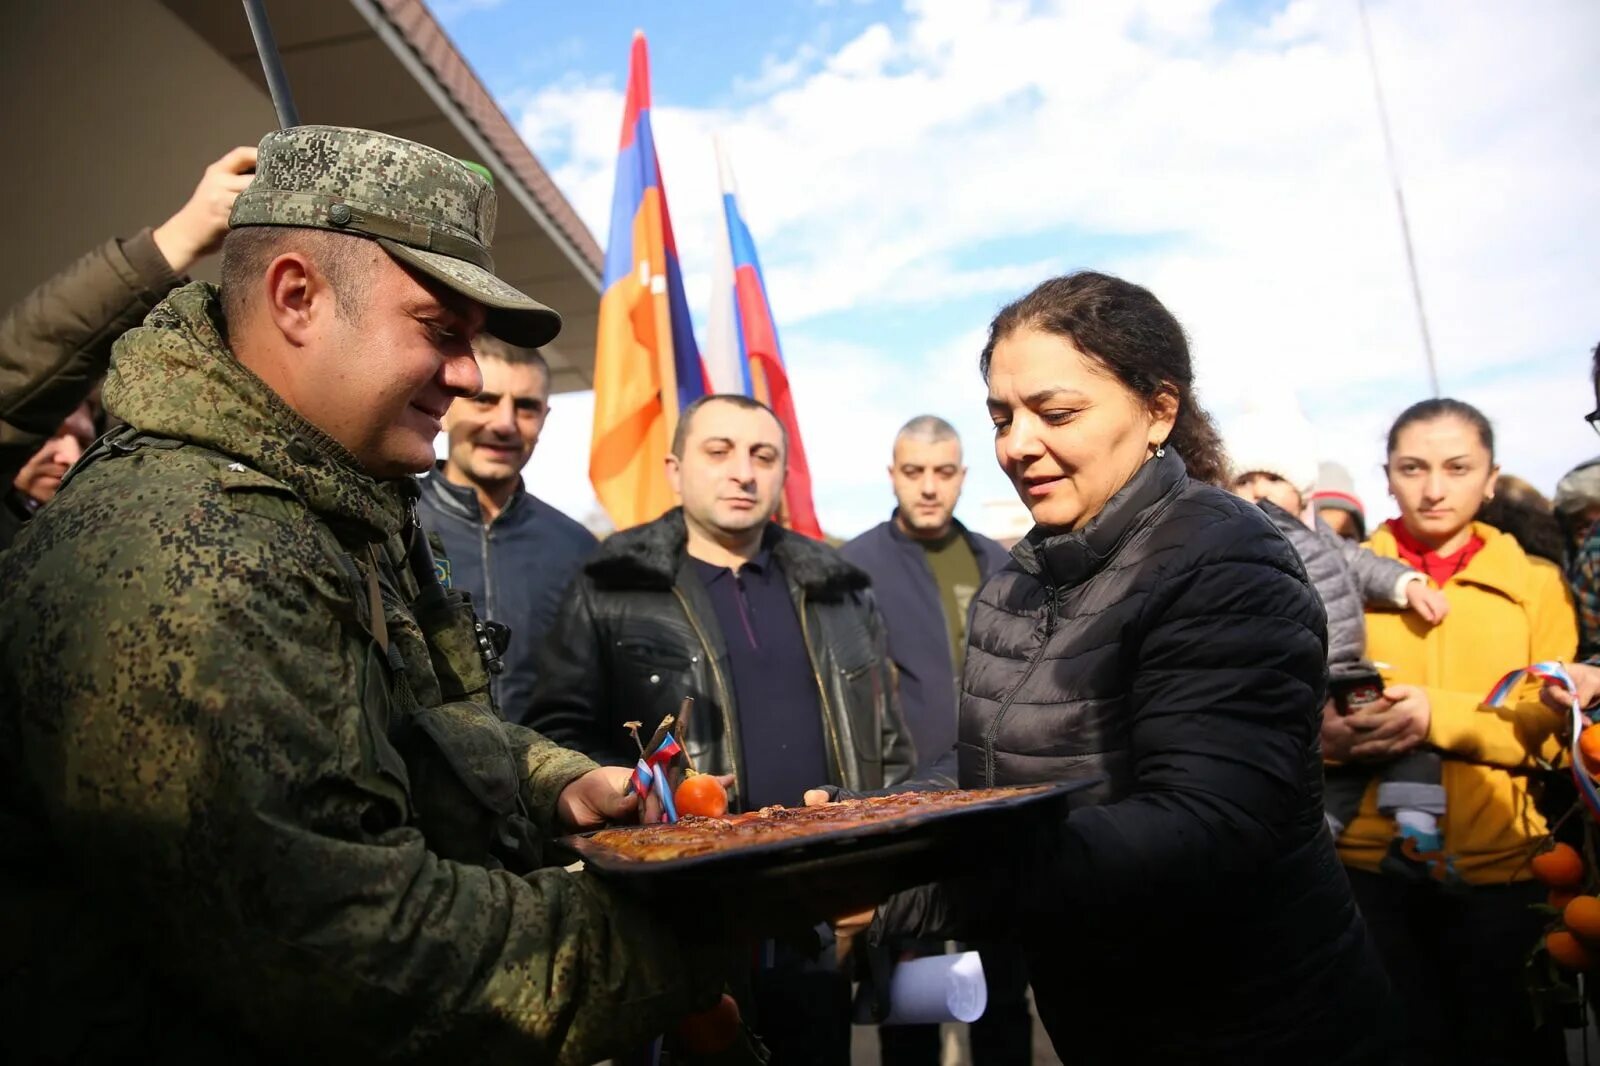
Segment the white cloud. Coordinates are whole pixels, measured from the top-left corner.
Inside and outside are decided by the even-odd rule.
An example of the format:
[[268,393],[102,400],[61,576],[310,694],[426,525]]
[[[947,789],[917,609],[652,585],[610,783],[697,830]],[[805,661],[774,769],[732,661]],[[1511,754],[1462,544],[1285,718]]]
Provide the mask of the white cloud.
[[[872,308],[935,303],[959,292],[1013,296],[1052,271],[1092,264],[1148,284],[1190,329],[1204,393],[1222,410],[1263,380],[1300,391],[1332,455],[1373,471],[1386,421],[1427,387],[1356,10],[1345,0],[1296,0],[1258,27],[1228,22],[1213,0],[1123,0],[1040,8],[1002,0],[916,0],[899,32],[877,23],[828,55],[776,55],[748,99],[716,110],[657,103],[655,129],[693,306],[705,307],[719,209],[709,135],[720,132],[737,166],[744,209],[758,243],[797,390],[825,526],[849,533],[860,527],[861,450],[837,440],[841,424],[875,434],[913,414],[917,394],[983,415],[969,347],[961,377],[933,382],[871,327]],[[1445,391],[1457,391],[1497,369],[1525,366],[1518,403],[1499,387],[1484,397],[1501,426],[1507,466],[1549,474],[1595,451],[1568,400],[1581,390],[1585,351],[1600,335],[1593,280],[1600,275],[1600,110],[1600,6],[1580,0],[1516,6],[1477,2],[1369,4]],[[621,104],[620,83],[565,82],[531,95],[518,124],[597,236],[605,242]],[[986,268],[967,265],[970,252],[1065,228],[1077,233],[1158,238],[1151,247],[1087,263],[1080,248],[1042,259],[1036,242],[1019,262]],[[852,349],[807,343],[806,319],[854,309],[863,332]],[[993,470],[968,489],[994,492]]]

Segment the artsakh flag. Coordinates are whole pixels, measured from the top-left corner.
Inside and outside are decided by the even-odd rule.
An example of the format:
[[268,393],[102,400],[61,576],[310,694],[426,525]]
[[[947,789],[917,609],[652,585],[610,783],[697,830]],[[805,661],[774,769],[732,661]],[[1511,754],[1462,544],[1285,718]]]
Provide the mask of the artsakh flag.
[[788,440],[787,472],[779,518],[790,529],[821,540],[822,533],[813,504],[810,473],[792,395],[754,243],[739,209],[732,172],[719,143],[717,153],[727,234],[713,286],[713,304],[710,315],[706,367],[710,387],[716,392],[738,392],[751,396],[770,407],[786,429]]
[[707,391],[684,292],[683,283],[651,126],[648,54],[643,32],[634,33],[600,309],[595,364],[595,406],[589,474],[597,496],[618,530],[655,519],[675,504],[663,467],[680,409]]

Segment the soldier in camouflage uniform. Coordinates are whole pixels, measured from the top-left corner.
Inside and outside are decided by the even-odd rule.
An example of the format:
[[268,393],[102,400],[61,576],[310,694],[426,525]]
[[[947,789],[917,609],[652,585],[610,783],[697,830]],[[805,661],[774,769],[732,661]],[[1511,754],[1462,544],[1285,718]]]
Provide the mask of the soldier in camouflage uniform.
[[201,282],[178,289],[117,344],[104,402],[127,425],[98,444],[2,561],[0,608],[0,1060],[339,1061],[588,1062],[636,1042],[717,998],[720,952],[585,876],[536,867],[542,837],[632,813],[624,776],[497,718],[470,606],[438,586],[416,540],[414,473],[429,466],[438,419],[452,398],[479,388],[469,343],[480,326],[526,346],[550,341],[560,318],[492,275],[493,189],[467,166],[422,145],[362,130],[301,126],[263,139],[256,179],[234,205],[220,291]]

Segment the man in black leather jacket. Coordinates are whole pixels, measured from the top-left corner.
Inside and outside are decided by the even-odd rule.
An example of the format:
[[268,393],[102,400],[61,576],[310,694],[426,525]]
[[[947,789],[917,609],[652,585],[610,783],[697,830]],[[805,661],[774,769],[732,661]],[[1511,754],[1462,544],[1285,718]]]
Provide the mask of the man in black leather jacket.
[[[781,424],[767,407],[743,396],[719,394],[693,403],[681,414],[666,471],[683,505],[651,523],[614,535],[584,564],[540,650],[530,727],[603,763],[632,764],[638,754],[623,722],[640,719],[647,733],[689,695],[695,700],[686,728],[677,733],[700,771],[734,776],[730,808],[749,810],[772,804],[800,806],[804,790],[823,781],[862,792],[896,784],[911,776],[918,759],[901,711],[884,628],[865,575],[832,549],[772,522],[781,495],[787,444]],[[781,1064],[847,1064],[850,1052],[849,979],[838,970],[831,943],[816,955],[778,944],[764,954],[743,1004],[746,1017]]]
[[[684,504],[654,522],[613,535],[587,563],[569,590],[539,654],[537,687],[528,724],[546,736],[607,764],[632,764],[638,755],[623,722],[641,720],[647,732],[687,696],[696,699],[688,726],[678,734],[700,771],[735,775],[732,809],[749,809],[771,801],[800,806],[803,788],[823,781],[859,791],[894,785],[911,776],[917,759],[903,719],[882,623],[865,575],[824,544],[785,530],[772,520],[781,496],[786,440],[771,410],[743,396],[705,397],[683,411],[667,470]],[[789,790],[773,779],[800,782]]]

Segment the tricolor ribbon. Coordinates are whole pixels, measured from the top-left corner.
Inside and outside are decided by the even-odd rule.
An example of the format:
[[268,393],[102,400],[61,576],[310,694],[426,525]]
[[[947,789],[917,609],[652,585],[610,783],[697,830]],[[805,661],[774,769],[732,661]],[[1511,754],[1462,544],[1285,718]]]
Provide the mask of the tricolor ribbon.
[[654,752],[637,762],[631,779],[635,791],[643,798],[653,789],[661,803],[666,821],[675,823],[678,819],[667,778],[670,761],[683,749],[669,731]]
[[1486,706],[1501,707],[1514,689],[1524,680],[1533,679],[1560,685],[1572,697],[1570,755],[1571,771],[1579,792],[1592,816],[1600,821],[1600,794],[1588,772],[1580,748],[1580,735],[1591,722],[1579,702],[1575,684],[1561,663],[1556,661],[1543,661],[1509,673],[1498,682],[1487,698]]

